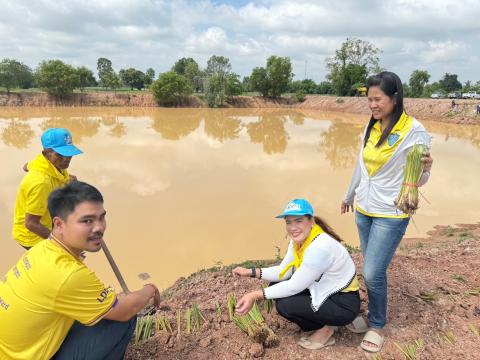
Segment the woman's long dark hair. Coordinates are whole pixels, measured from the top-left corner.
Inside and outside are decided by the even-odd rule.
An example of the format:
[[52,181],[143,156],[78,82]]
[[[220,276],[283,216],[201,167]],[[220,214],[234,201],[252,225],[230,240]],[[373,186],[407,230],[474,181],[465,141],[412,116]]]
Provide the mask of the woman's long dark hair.
[[[404,111],[403,94],[403,86],[399,77],[393,72],[385,71],[370,77],[367,82],[367,95],[370,87],[377,86],[391,99],[395,102],[395,107],[390,119],[390,123],[384,131],[376,145],[377,148],[383,143],[390,134],[391,131],[400,118]],[[364,140],[364,148],[368,141],[372,128],[377,120],[372,115],[368,124]]]
[[[328,223],[319,217],[317,216],[313,216],[314,220],[317,225],[321,227],[322,230],[333,238],[340,242],[342,242],[343,241],[339,235],[332,229]],[[312,217],[311,215],[306,215],[308,219],[311,219]]]

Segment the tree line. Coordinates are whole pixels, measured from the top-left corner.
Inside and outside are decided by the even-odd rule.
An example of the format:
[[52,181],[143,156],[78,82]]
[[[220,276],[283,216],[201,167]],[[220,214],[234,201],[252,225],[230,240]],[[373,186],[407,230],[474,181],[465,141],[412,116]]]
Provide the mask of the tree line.
[[[220,107],[234,96],[244,93],[260,93],[262,97],[277,98],[286,93],[292,93],[298,101],[303,101],[306,94],[328,94],[340,96],[351,96],[358,95],[359,89],[365,86],[369,76],[383,70],[378,63],[381,50],[369,42],[354,38],[347,38],[333,56],[326,59],[327,74],[324,82],[316,83],[311,79],[293,80],[292,64],[289,57],[269,56],[264,67],[255,67],[250,74],[241,79],[239,75],[233,72],[230,61],[227,57],[214,55],[208,59],[207,65],[204,69],[192,58],[182,58],[176,61],[169,71],[162,73],[155,80],[155,71],[150,67],[144,72],[134,68],[120,69],[117,74],[110,59],[102,57],[97,60],[97,77],[86,66],[74,67],[59,60],[48,60],[40,62],[34,71],[16,59],[5,58],[0,63],[0,87],[6,88],[7,94],[13,89],[40,88],[56,98],[66,98],[77,89],[82,92],[91,87],[100,87],[106,90],[116,90],[122,87],[139,90],[150,89],[159,105],[174,106],[180,103],[188,96],[194,93],[206,101],[210,107]],[[460,83],[456,74],[447,73],[437,82],[429,83],[430,77],[428,71],[419,69],[412,72],[408,82],[404,83],[405,96],[410,97],[427,97],[434,92],[473,91],[480,91],[480,81]]]

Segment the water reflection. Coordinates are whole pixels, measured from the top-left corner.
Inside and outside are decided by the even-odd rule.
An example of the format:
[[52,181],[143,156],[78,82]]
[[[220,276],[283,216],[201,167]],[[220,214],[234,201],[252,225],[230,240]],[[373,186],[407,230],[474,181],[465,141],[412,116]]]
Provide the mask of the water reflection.
[[318,150],[323,153],[333,169],[346,168],[352,167],[358,156],[361,140],[360,136],[362,128],[358,125],[340,122],[332,122],[328,130],[320,134],[320,141]]
[[157,132],[161,134],[164,139],[171,140],[178,140],[188,135],[194,131],[199,127],[202,117],[202,110],[183,110],[176,111],[168,108],[166,111],[155,111],[153,115],[153,121],[152,128]]
[[40,126],[43,131],[49,128],[57,128],[61,127],[69,129],[76,143],[80,143],[84,137],[91,137],[97,134],[100,126],[100,122],[97,118],[81,117],[52,117],[44,120]]
[[233,140],[239,137],[242,123],[241,119],[237,118],[233,116],[229,116],[226,112],[221,111],[219,112],[212,112],[205,115],[204,122],[204,130],[206,135],[210,137],[223,143],[227,140]]
[[265,115],[267,116],[260,116],[260,120],[257,122],[247,124],[247,131],[253,143],[261,143],[263,146],[263,151],[268,154],[284,153],[287,147],[288,137],[285,127],[286,118],[283,116]]
[[15,147],[20,149],[27,148],[30,144],[34,136],[34,132],[29,125],[24,120],[12,119],[6,127],[2,131],[1,138],[5,145]]

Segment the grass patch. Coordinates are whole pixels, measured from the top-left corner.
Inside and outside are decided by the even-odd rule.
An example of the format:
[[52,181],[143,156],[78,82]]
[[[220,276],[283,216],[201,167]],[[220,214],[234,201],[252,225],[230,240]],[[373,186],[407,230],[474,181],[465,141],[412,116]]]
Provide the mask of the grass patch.
[[399,349],[404,356],[406,360],[413,360],[417,359],[418,354],[422,351],[425,345],[423,339],[418,339],[404,345],[394,342],[395,346]]
[[361,250],[360,248],[356,246],[352,246],[348,244],[345,243],[343,244],[346,249],[350,255],[351,254],[359,253]]
[[430,304],[437,301],[439,297],[439,295],[437,292],[433,291],[431,292],[420,292],[420,294],[418,296],[420,299]]
[[452,279],[463,283],[466,283],[466,281],[464,277],[460,275],[454,274],[452,277]]
[[468,239],[469,239],[473,238],[473,234],[470,232],[463,232],[459,234],[459,237],[458,242],[461,243]]
[[446,234],[449,238],[450,237],[454,236],[455,231],[454,230],[450,225],[449,227],[448,225]]
[[464,295],[469,296],[479,296],[480,294],[480,287],[476,288],[474,288],[466,291],[464,294]]
[[345,100],[341,98],[337,98],[336,101],[336,103],[340,104],[345,102]]

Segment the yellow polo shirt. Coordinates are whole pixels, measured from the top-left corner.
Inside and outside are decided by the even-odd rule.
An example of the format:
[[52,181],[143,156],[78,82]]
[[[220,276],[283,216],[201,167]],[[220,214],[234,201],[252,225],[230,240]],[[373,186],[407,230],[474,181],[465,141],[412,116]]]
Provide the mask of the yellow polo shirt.
[[15,266],[0,281],[0,359],[31,360],[50,359],[58,350],[75,320],[88,326],[97,323],[116,304],[116,296],[112,287],[107,287],[77,258],[51,240],[41,242],[23,255]]
[[26,228],[25,223],[26,213],[33,215],[41,216],[40,223],[51,230],[52,228],[52,221],[47,207],[48,203],[48,197],[55,189],[65,186],[69,181],[69,175],[66,170],[58,171],[52,163],[41,154],[28,164],[28,172],[24,177],[20,185],[17,195],[14,213],[14,221],[12,233],[14,239],[20,244],[27,247],[32,247],[44,239]]

